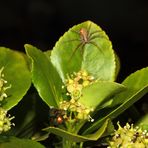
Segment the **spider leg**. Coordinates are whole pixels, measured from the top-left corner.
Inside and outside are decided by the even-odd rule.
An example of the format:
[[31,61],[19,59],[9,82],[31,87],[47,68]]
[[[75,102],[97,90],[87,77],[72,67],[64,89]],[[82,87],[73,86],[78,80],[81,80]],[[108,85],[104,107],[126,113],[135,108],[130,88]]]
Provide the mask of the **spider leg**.
[[102,32],[102,30],[98,30],[100,31],[97,30],[95,31],[94,31],[90,33],[89,32],[88,38],[91,38],[92,35]]
[[92,41],[88,42],[93,45],[104,55],[102,48],[94,42]]
[[82,44],[82,48],[81,53],[83,57],[84,50],[84,46],[88,43],[84,43]]
[[67,43],[75,41],[79,41],[80,43],[81,39],[71,39],[69,40],[61,42],[63,43]]
[[76,48],[74,50],[68,61],[69,62],[70,62],[72,58],[78,49],[82,46],[84,45],[81,43],[79,44],[78,44]]
[[79,30],[69,30],[72,32],[79,35]]
[[101,35],[95,35],[89,38],[90,41],[97,38],[102,38],[107,39],[105,36]]

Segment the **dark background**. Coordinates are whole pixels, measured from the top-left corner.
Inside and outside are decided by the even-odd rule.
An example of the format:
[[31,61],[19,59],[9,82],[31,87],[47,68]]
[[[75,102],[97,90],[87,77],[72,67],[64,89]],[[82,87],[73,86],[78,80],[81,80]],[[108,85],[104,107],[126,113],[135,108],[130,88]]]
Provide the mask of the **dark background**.
[[3,46],[18,50],[24,51],[24,44],[28,43],[32,44],[45,51],[52,48],[60,36],[71,27],[76,24],[80,23],[87,20],[91,20],[101,26],[106,32],[109,36],[115,50],[119,56],[121,60],[122,65],[119,77],[119,81],[122,81],[125,77],[131,73],[148,65],[148,0],[0,0],[0,46]]

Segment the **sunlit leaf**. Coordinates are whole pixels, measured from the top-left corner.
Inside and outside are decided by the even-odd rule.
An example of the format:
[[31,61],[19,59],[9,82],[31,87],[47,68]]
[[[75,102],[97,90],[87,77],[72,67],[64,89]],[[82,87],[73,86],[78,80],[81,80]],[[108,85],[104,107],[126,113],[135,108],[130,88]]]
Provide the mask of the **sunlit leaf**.
[[129,98],[135,94],[139,91],[148,86],[148,67],[146,68],[142,68],[144,69],[139,70],[132,74],[127,77],[122,83],[125,87],[126,86],[127,89],[123,92],[114,96],[114,98],[112,98],[113,102],[112,102],[111,106],[114,106],[126,101]]
[[80,69],[84,69],[87,71],[97,79],[113,81],[115,79],[116,67],[115,55],[112,48],[112,45],[108,37],[102,29],[91,21],[87,21],[85,22],[80,24],[73,27],[66,32],[59,40],[56,44],[51,53],[51,61],[54,65],[59,73],[63,81],[65,80],[66,76],[66,74],[79,71]]
[[79,102],[86,106],[90,108],[94,108],[94,109],[101,104],[114,95],[126,89],[125,88],[123,85],[113,82],[103,81],[98,81],[82,89],[82,96],[79,100]]
[[74,134],[59,128],[55,127],[48,127],[44,129],[44,130],[55,134],[62,137],[63,138],[67,138],[65,139],[70,140],[75,142],[79,142],[90,141],[88,140],[93,141],[95,141],[99,139],[103,134],[106,130],[107,127],[109,123],[109,119],[107,119],[104,123],[95,133],[88,135],[82,135],[84,136],[80,135]]
[[34,47],[30,45],[26,44],[25,47],[27,54],[31,59],[32,61],[32,80],[34,84],[37,89],[39,94],[44,101],[50,106],[58,107],[59,100],[61,97],[61,91],[62,83],[60,78],[57,72],[45,54],[41,51],[35,47]]
[[18,103],[23,97],[26,93],[30,86],[31,82],[31,75],[28,68],[27,61],[27,57],[22,53],[13,50],[7,49],[9,48],[0,47],[0,68],[4,67],[3,71],[2,73],[4,74],[4,78],[7,82],[7,86],[10,86],[11,84],[11,88],[7,89],[6,92],[7,96],[8,96],[4,101],[3,108],[7,109],[8,110],[10,109]]
[[[110,112],[105,113],[108,114],[97,121],[84,131],[85,134],[87,134],[93,131],[103,122],[108,118],[114,119],[115,118],[127,109],[137,101],[145,95],[148,91],[148,78],[147,80],[148,72],[148,68],[144,68],[140,70],[139,70],[136,72],[127,77],[128,78],[124,80],[122,84],[124,84],[127,88],[128,89],[118,94],[113,97],[113,103],[112,105],[108,104],[108,107],[112,107],[116,105],[118,105],[115,109],[115,107],[111,110],[110,108]],[[114,101],[114,99],[118,99]],[[107,108],[107,105],[106,106]]]

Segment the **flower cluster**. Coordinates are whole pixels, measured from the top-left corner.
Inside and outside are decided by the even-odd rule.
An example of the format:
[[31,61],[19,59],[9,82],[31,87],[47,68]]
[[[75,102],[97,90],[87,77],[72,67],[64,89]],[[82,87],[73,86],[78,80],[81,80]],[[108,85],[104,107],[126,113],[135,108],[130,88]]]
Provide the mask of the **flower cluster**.
[[116,130],[112,139],[109,143],[110,146],[107,148],[127,148],[125,147],[130,148],[148,148],[148,133],[145,129],[144,131],[140,128],[138,127],[134,128],[133,125],[134,124],[130,125],[128,123],[122,128],[118,122],[118,130]]
[[[0,108],[0,134],[3,132],[5,132],[11,129],[11,125],[15,125],[12,123],[11,124],[11,120],[15,117],[10,117],[10,115],[7,116],[7,111],[1,107]],[[6,98],[7,98],[6,90],[10,88],[11,86],[12,85],[6,86],[7,82],[4,78],[4,74],[3,73],[4,68],[3,66],[0,70],[0,106],[2,106],[2,103],[1,102]]]
[[5,86],[7,82],[8,81],[4,80],[4,74],[2,73],[4,68],[3,66],[0,70],[0,102],[3,101],[6,97],[7,99],[7,94],[5,92],[7,89],[11,87],[12,86],[6,86],[8,87]]
[[[69,101],[64,101],[60,102],[60,109],[62,109],[70,113],[71,112],[72,114],[70,115],[74,116],[70,118],[73,119],[74,117],[74,120],[80,119],[84,120],[88,120],[88,121],[92,122],[95,120],[93,119],[92,119],[90,115],[89,115],[91,111],[92,113],[93,109],[90,109],[86,107],[82,104],[77,101],[77,100],[72,99]],[[68,118],[67,115],[65,116],[66,120]]]
[[0,133],[5,132],[11,129],[11,125],[14,125],[14,123],[11,123],[11,120],[15,117],[10,117],[10,115],[7,116],[7,111],[2,108],[0,108]]
[[94,77],[93,76],[89,76],[87,72],[84,70],[79,71],[78,73],[74,73],[69,76],[68,74],[67,77],[67,81],[66,79],[65,84],[67,91],[67,95],[72,96],[70,97],[76,99],[81,98],[79,97],[83,94],[81,92],[83,87],[87,87],[86,86],[91,84],[94,80]]
[[84,106],[84,105],[79,102],[79,98],[81,97],[82,93],[82,89],[87,86],[93,83],[94,81],[94,77],[90,76],[89,76],[87,72],[83,70],[82,70],[77,73],[74,73],[69,76],[68,74],[67,76],[67,80],[65,82],[65,86],[63,86],[64,89],[65,87],[67,92],[66,95],[69,96],[70,96],[70,100],[66,101],[61,101],[60,104],[60,109],[64,110],[68,112],[65,118],[69,118],[70,115],[70,118],[75,120],[79,119],[86,120],[93,122],[94,121],[89,114],[94,110],[92,108],[88,108]]

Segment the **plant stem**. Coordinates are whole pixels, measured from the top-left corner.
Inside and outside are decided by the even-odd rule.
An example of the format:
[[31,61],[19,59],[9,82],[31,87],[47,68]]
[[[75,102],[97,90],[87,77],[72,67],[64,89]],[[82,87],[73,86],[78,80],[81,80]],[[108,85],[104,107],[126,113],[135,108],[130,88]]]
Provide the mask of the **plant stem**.
[[[70,118],[70,119],[70,121],[68,122],[66,122],[66,128],[68,132],[75,134],[77,134],[84,123],[85,122],[87,121],[80,121],[82,122],[79,121],[78,123],[72,120],[74,119]],[[62,142],[63,144],[63,148],[79,148],[77,147],[82,148],[83,146],[83,142],[79,143],[81,145],[78,146],[76,142],[68,140],[65,138],[64,137]],[[72,114],[70,114],[70,117],[73,117],[72,116]]]
[[80,143],[80,148],[83,148],[83,142]]
[[63,148],[75,148],[76,147],[76,143],[72,141],[66,140],[68,139],[63,138]]

